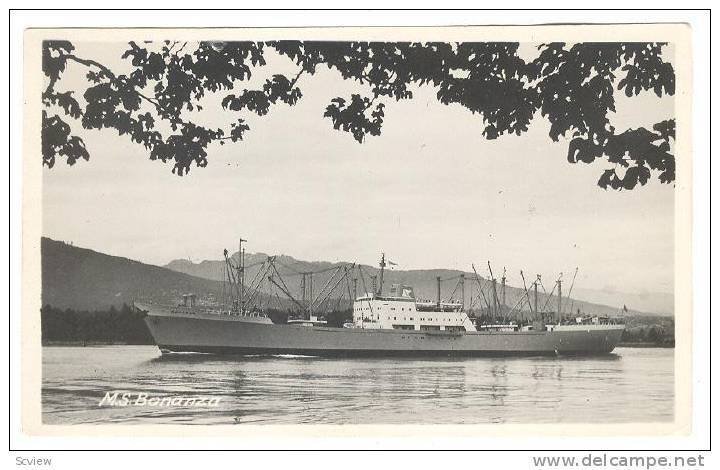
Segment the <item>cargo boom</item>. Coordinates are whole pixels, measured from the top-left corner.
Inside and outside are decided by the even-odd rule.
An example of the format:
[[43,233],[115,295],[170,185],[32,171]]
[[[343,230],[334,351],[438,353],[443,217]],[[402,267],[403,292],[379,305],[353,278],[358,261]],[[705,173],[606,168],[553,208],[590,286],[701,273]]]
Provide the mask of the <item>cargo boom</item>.
[[[388,296],[383,294],[383,276],[386,263],[384,253],[380,262],[380,282],[378,287],[373,276],[373,290],[353,298],[353,320],[340,327],[330,327],[313,314],[314,301],[306,303],[303,278],[303,302],[294,299],[274,265],[274,257],[269,257],[256,278],[266,279],[276,286],[308,314],[302,318],[289,320],[287,324],[275,324],[261,311],[249,306],[258,293],[259,284],[245,288],[244,252],[241,239],[238,263],[234,265],[225,250],[228,279],[235,287],[235,295],[228,309],[197,305],[195,295],[185,295],[182,305],[171,307],[136,303],[136,307],[146,313],[145,322],[162,353],[189,352],[228,354],[291,354],[321,356],[402,356],[417,355],[464,356],[555,355],[609,354],[620,341],[625,326],[608,318],[581,316],[569,319],[562,318],[561,280],[557,281],[557,311],[553,322],[538,314],[537,297],[538,279],[535,283],[535,308],[530,307],[535,319],[524,322],[507,321],[507,315],[498,323],[500,307],[495,279],[491,279],[493,304],[487,303],[491,322],[477,325],[464,311],[464,275],[459,275],[459,285],[463,294],[463,301],[442,301],[439,277],[436,301],[417,300],[411,286],[393,285]],[[343,267],[325,284],[339,286],[344,279],[350,292],[347,266]],[[505,301],[505,277],[503,273],[501,298]],[[331,292],[324,289],[318,296],[327,298]],[[526,302],[531,303],[526,287]]]

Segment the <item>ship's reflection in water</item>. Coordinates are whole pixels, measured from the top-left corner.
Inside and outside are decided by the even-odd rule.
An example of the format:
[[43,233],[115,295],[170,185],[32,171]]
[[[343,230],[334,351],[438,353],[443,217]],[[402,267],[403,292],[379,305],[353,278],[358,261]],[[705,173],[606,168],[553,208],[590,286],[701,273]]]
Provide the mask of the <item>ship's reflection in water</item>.
[[[594,357],[363,359],[328,359],[300,356],[249,356],[227,357],[191,354],[160,356],[157,348],[136,346],[81,347],[52,347],[43,349],[43,420],[47,423],[140,423],[241,424],[245,423],[290,424],[303,423],[336,424],[525,423],[603,423],[671,421],[673,416],[673,349],[617,349],[616,354]],[[98,406],[105,393],[114,391],[160,397],[199,396],[220,399],[217,407]]]

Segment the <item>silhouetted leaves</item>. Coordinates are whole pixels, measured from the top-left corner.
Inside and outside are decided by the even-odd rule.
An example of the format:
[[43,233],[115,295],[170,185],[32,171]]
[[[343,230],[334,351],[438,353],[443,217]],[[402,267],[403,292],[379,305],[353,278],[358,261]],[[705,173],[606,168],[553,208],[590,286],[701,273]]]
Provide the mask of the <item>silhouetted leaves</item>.
[[642,44],[628,44],[623,46],[624,59],[629,62],[621,68],[625,73],[625,77],[621,79],[618,85],[618,89],[623,90],[628,97],[639,94],[640,91],[652,89],[659,98],[664,94],[674,95],[675,89],[675,77],[672,65],[663,61],[660,56],[663,43]]
[[341,129],[352,134],[355,140],[362,142],[366,134],[379,136],[384,117],[384,105],[381,103],[374,107],[368,116],[367,111],[371,109],[373,103],[371,99],[352,93],[349,105],[344,98],[335,98],[326,109],[324,116],[328,117],[332,120],[334,129]]
[[589,163],[595,159],[605,156],[608,161],[626,169],[622,177],[618,175],[616,169],[606,170],[599,180],[598,185],[605,189],[609,187],[613,189],[633,189],[637,184],[644,185],[648,182],[651,176],[651,169],[659,172],[659,180],[665,184],[675,180],[675,160],[671,150],[671,139],[674,140],[674,119],[654,124],[653,129],[657,132],[652,132],[644,128],[630,129],[618,135],[608,134],[602,145],[598,145],[585,139],[577,138],[571,142],[568,157],[570,161],[581,161]]
[[[297,83],[302,75],[313,76],[320,65],[366,88],[368,93],[333,98],[324,111],[335,129],[350,133],[357,142],[381,134],[387,102],[414,98],[410,87],[433,86],[440,103],[460,106],[481,117],[484,137],[492,140],[508,134],[522,135],[538,113],[550,122],[549,136],[552,140],[569,139],[567,161],[589,163],[602,158],[616,167],[605,171],[598,182],[602,188],[629,189],[648,183],[654,171],[661,182],[668,183],[675,180],[675,164],[671,140],[675,138],[674,120],[657,123],[652,130],[641,128],[617,132],[610,124],[609,113],[615,112],[615,89],[630,97],[649,90],[659,96],[675,94],[675,80],[673,66],[662,59],[663,43],[553,43],[540,45],[537,58],[527,63],[518,53],[519,43],[407,43],[290,41],[252,42],[163,42],[160,47],[132,42],[122,56],[134,67],[127,75],[118,75],[94,60],[75,57],[73,45],[66,41],[46,41],[43,45],[43,70],[49,82],[42,99],[45,106],[58,108],[90,130],[112,128],[148,149],[152,160],[174,161],[173,172],[182,176],[193,166],[207,166],[208,146],[214,142],[239,141],[249,129],[243,118],[235,116],[230,122],[228,132],[203,126],[195,113],[202,110],[205,94],[231,91],[265,64],[266,48],[288,58],[299,68],[294,79],[278,73],[265,81],[261,89],[246,89],[223,96],[220,106],[232,114],[251,112],[264,117],[278,102],[293,106],[303,97]],[[51,167],[58,152],[65,152],[69,163],[88,156],[81,139],[70,137],[58,116],[43,123],[43,138],[51,139],[43,147],[43,162]],[[54,87],[70,61],[86,67],[89,86],[84,92],[85,106],[80,105],[71,92],[57,92]]]
[[42,59],[42,68],[45,75],[49,78],[50,82],[50,89],[65,70],[67,61],[67,55],[74,51],[74,46],[68,41],[45,41],[43,44]]
[[438,100],[445,104],[458,103],[472,112],[481,114],[486,125],[483,135],[490,140],[509,132],[519,135],[526,130],[537,108],[536,90],[527,85],[527,74],[530,69],[524,61],[517,56],[518,43],[472,43],[458,45],[455,54],[444,51],[452,68],[439,82]]
[[45,91],[42,95],[43,104],[47,106],[54,105],[62,108],[65,113],[66,114],[76,119],[81,117],[82,111],[78,102],[72,96],[73,92],[69,91],[61,93],[52,91]]
[[165,58],[163,54],[152,52],[140,47],[132,40],[129,44],[130,48],[123,53],[122,59],[131,58],[132,65],[137,68],[138,74],[136,75],[139,79],[143,78],[147,80],[160,80],[164,75],[166,67]]
[[205,167],[207,164],[207,146],[212,141],[222,138],[224,134],[222,130],[209,130],[193,124],[186,124],[181,129],[180,134],[172,134],[163,142],[159,142],[153,146],[150,159],[159,159],[164,162],[172,159],[176,161],[172,171],[180,176],[190,171],[191,164],[194,162],[198,167]]
[[69,165],[73,165],[80,158],[88,161],[89,155],[81,138],[70,134],[71,130],[69,125],[56,115],[48,116],[47,111],[42,111],[41,140],[43,160],[43,164],[50,168],[54,167],[56,156],[64,156]]
[[237,96],[233,94],[227,95],[222,101],[222,107],[234,111],[241,111],[246,109],[255,113],[260,116],[266,115],[269,111],[271,105],[275,104],[280,101],[293,106],[302,96],[300,89],[294,86],[293,82],[283,75],[273,75],[272,80],[266,80],[262,90],[244,90],[241,94]]
[[656,124],[652,128],[659,133],[661,138],[669,145],[670,138],[675,139],[675,120],[673,119],[671,120],[666,120]]
[[249,126],[245,123],[243,119],[239,119],[237,122],[232,124],[231,127],[230,137],[233,142],[236,142],[243,139],[244,132],[250,130]]

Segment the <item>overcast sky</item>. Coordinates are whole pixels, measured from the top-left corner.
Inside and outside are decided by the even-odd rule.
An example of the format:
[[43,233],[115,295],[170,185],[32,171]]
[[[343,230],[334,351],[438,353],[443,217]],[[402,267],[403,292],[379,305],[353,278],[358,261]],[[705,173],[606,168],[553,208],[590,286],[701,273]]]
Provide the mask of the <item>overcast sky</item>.
[[[239,235],[249,240],[248,251],[290,255],[304,260],[353,261],[375,265],[382,250],[403,269],[444,267],[469,270],[471,262],[484,267],[489,259],[499,271],[506,265],[510,283],[519,284],[519,269],[553,278],[563,271],[568,277],[579,266],[578,287],[635,291],[673,291],[673,185],[661,185],[656,179],[632,191],[604,191],[595,184],[607,164],[569,164],[566,160],[568,141],[552,142],[548,135],[549,124],[542,117],[534,120],[527,134],[484,140],[482,119],[461,107],[440,105],[431,87],[414,89],[414,100],[387,103],[382,135],[358,144],[350,134],[333,130],[330,120],[321,116],[332,98],[363,90],[358,86],[342,80],[336,72],[321,71],[313,77],[300,78],[303,97],[296,106],[276,105],[266,117],[243,116],[251,127],[243,142],[210,146],[207,168],[195,168],[184,178],[171,173],[172,164],[149,161],[147,150],[113,131],[87,131],[75,124],[74,131],[84,139],[92,158],[69,167],[61,160],[43,175],[43,232],[46,236],[111,254],[160,265],[177,258],[221,259],[223,247],[235,251]],[[630,99],[617,92],[617,113],[610,117],[618,132],[630,127],[646,126],[673,117],[673,98],[658,99],[652,92]],[[120,56],[126,45],[115,43],[76,44],[76,53],[122,69]],[[286,59],[269,57],[268,66],[252,80],[251,89],[273,73],[292,73],[296,70]],[[85,89],[84,69],[72,66],[57,89]],[[211,122],[228,123],[235,117],[225,112],[204,117]]]

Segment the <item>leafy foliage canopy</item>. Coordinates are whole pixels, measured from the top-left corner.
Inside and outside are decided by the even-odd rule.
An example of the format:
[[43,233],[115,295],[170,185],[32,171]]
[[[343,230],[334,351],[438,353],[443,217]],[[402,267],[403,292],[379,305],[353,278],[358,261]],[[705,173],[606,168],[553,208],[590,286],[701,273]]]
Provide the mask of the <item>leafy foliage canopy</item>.
[[[100,62],[74,55],[75,47],[68,41],[46,41],[43,45],[43,68],[47,85],[43,93],[42,136],[43,164],[53,168],[57,157],[64,157],[69,165],[90,156],[81,137],[73,135],[65,117],[80,121],[84,129],[113,129],[148,150],[150,159],[173,163],[173,172],[182,176],[194,166],[206,167],[210,144],[241,141],[250,128],[242,117],[244,112],[264,116],[280,103],[292,106],[303,97],[298,82],[302,76],[313,76],[321,66],[338,73],[343,79],[357,82],[368,88],[367,97],[359,94],[333,98],[324,111],[335,129],[350,133],[357,143],[381,134],[387,102],[413,99],[413,87],[432,86],[439,101],[445,105],[456,104],[481,117],[484,137],[491,140],[507,134],[520,135],[527,131],[532,120],[540,115],[549,121],[551,140],[570,139],[567,158],[570,163],[604,160],[611,165],[599,178],[601,188],[631,189],[650,180],[654,172],[663,184],[675,181],[675,162],[672,146],[675,136],[675,120],[658,121],[651,129],[640,127],[619,132],[610,124],[609,114],[615,111],[615,89],[630,97],[649,90],[659,96],[675,94],[675,77],[672,65],[662,59],[662,43],[555,43],[539,45],[537,58],[528,62],[518,54],[519,43],[412,43],[287,41],[259,42],[202,42],[193,44],[165,41],[160,47],[130,42],[122,57],[130,62],[133,71],[119,75]],[[297,67],[296,76],[274,75],[259,89],[238,88],[266,63],[265,57],[270,50],[290,59]],[[200,124],[196,114],[202,110],[205,95],[222,93],[221,107],[233,117],[227,129],[216,129]],[[56,86],[70,62],[86,67],[87,87],[82,105],[72,91],[56,92]],[[65,115],[51,114],[53,109]]]

